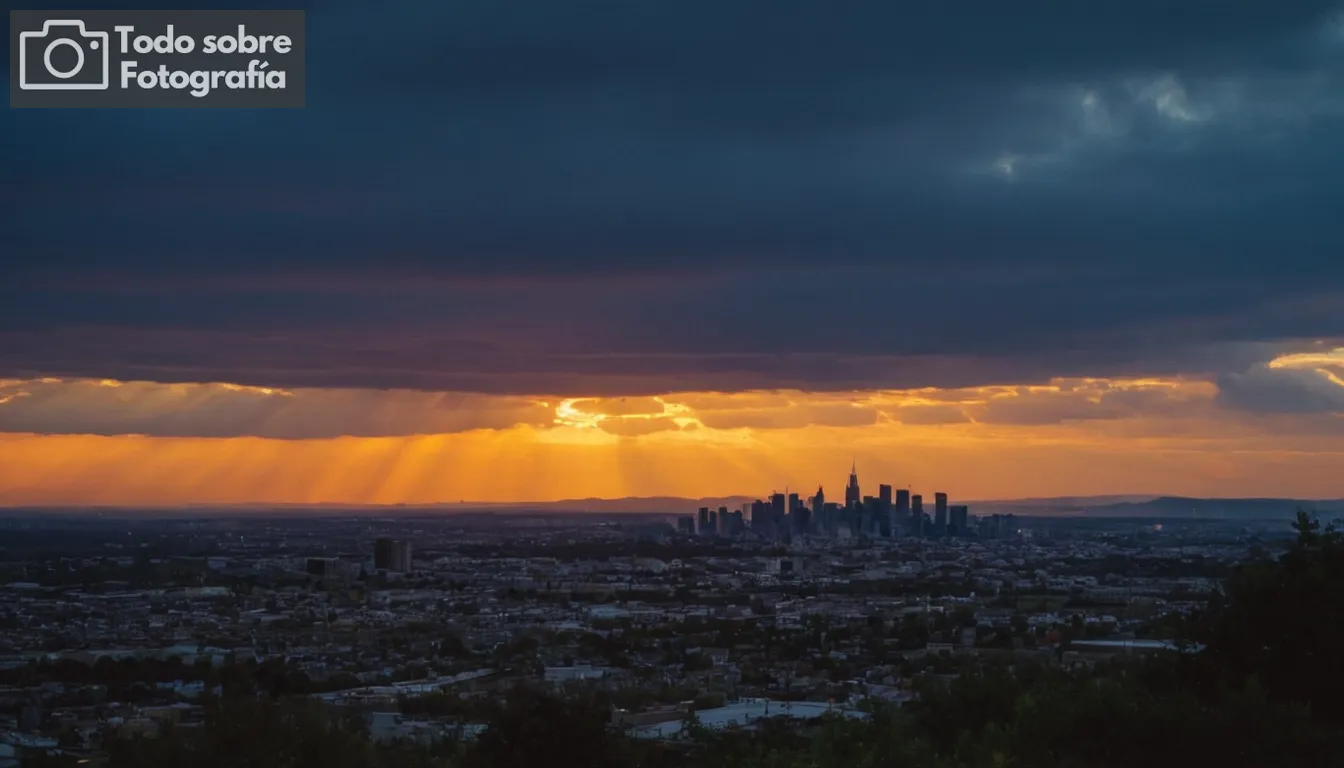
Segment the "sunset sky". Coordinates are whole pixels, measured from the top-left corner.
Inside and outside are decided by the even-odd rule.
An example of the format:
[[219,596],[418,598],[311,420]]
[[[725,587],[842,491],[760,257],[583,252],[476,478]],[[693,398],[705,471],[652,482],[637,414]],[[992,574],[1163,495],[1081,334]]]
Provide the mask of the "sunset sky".
[[852,461],[866,487],[883,482],[967,500],[1093,494],[1344,497],[1344,11],[1339,2],[1096,0],[1082,5],[974,0],[956,3],[538,0],[370,3],[339,0],[308,5],[308,108],[300,110],[6,110],[0,126],[0,430],[0,504],[170,505],[236,502],[422,503],[667,495],[761,495],[786,488],[839,495]]

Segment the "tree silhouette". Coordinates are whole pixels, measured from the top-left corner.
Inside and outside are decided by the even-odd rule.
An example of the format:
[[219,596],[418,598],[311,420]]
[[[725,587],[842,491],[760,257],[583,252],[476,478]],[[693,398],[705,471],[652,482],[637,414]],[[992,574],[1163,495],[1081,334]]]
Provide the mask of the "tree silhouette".
[[491,722],[465,757],[467,765],[473,768],[507,768],[550,765],[562,757],[564,764],[594,768],[615,768],[626,765],[622,756],[623,739],[607,728],[607,713],[589,703],[565,701],[552,696],[526,689],[517,689],[509,694],[503,711]]
[[1220,594],[1214,595],[1196,638],[1208,647],[1203,660],[1218,679],[1235,685],[1255,677],[1275,700],[1308,704],[1315,715],[1344,724],[1344,698],[1337,693],[1344,688],[1344,656],[1338,652],[1337,643],[1344,626],[1344,537],[1332,524],[1323,528],[1318,520],[1306,511],[1299,511],[1294,526],[1298,534],[1290,549],[1277,559],[1250,563],[1235,570]]

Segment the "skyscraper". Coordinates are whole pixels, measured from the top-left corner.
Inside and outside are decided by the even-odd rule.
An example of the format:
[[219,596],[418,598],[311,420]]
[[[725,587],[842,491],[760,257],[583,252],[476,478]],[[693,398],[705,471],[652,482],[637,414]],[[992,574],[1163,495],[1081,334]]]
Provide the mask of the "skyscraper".
[[892,519],[892,486],[882,483],[879,487],[879,493],[875,512],[877,532],[878,536],[890,538],[893,534]]
[[916,494],[911,497],[911,530],[913,535],[920,536],[924,535],[924,514],[922,502],[922,495]]
[[805,535],[811,532],[813,525],[811,511],[805,506],[799,505],[791,514],[790,521],[792,525],[793,532],[800,535]]
[[728,535],[735,537],[741,535],[745,529],[744,518],[744,513],[740,509],[729,513],[728,530]]
[[909,489],[896,489],[893,526],[905,530],[909,530],[910,526],[910,511],[911,503]]
[[401,573],[410,572],[412,563],[412,546],[410,541],[395,540],[390,538],[380,538],[375,541],[374,550],[374,569]]
[[954,505],[950,507],[950,534],[956,536],[965,536],[968,531],[968,507],[965,505]]
[[946,493],[936,491],[935,496],[934,535],[945,535],[947,532],[948,516],[948,498]]
[[829,534],[831,527],[831,523],[829,519],[826,515],[826,505],[824,491],[821,485],[819,485],[815,496],[810,500],[811,516],[811,523],[813,527],[819,529],[822,533]]
[[856,472],[856,465],[852,465],[851,471],[845,493],[845,505],[846,509],[853,510],[861,507],[862,499],[859,484]]

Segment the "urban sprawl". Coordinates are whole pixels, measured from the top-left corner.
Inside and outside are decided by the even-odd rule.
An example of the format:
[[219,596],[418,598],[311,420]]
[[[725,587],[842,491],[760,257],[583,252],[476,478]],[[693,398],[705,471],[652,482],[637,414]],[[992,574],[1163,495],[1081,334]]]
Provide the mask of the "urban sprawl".
[[601,709],[606,727],[635,743],[683,744],[695,728],[726,733],[784,719],[796,724],[869,717],[875,706],[906,707],[926,690],[990,663],[1076,669],[1173,651],[1182,618],[1203,604],[1239,562],[1287,547],[1294,534],[1287,519],[1137,519],[992,511],[977,518],[936,492],[931,511],[920,495],[882,485],[877,496],[863,496],[852,471],[842,503],[827,502],[822,488],[805,504],[794,494],[776,494],[735,509],[702,507],[696,515],[587,514],[553,511],[395,512],[7,512],[0,516],[0,766],[19,765],[36,754],[104,765],[129,748],[209,729],[221,701],[299,702],[347,717],[370,745],[474,744],[488,732],[509,696],[520,690]]

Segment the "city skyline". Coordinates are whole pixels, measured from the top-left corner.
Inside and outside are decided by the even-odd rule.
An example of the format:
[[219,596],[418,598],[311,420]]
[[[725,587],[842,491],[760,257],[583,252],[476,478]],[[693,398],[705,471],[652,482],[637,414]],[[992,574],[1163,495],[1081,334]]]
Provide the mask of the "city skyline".
[[10,214],[0,236],[0,504],[403,503],[732,495],[778,484],[805,487],[855,459],[877,473],[986,498],[1148,493],[1194,496],[1344,497],[1344,231],[1337,224],[1344,164],[1344,42],[1338,2],[1201,4],[1178,16],[1163,4],[1100,0],[1078,14],[978,0],[910,9],[864,0],[835,15],[792,5],[763,27],[758,6],[739,0],[627,3],[402,4],[376,14],[351,0],[334,0],[306,17],[306,108],[287,110],[8,110],[0,121],[0,199]]
[[828,501],[822,484],[810,498],[786,489],[742,504],[741,508],[700,506],[696,515],[680,515],[677,525],[680,532],[699,536],[735,538],[749,533],[765,540],[787,541],[795,537],[818,537],[834,539],[857,537],[903,538],[909,536],[920,538],[961,538],[979,535],[996,538],[1015,530],[1015,514],[991,515],[984,519],[972,514],[967,504],[950,504],[947,492],[934,491],[930,509],[923,506],[924,496],[909,487],[894,489],[890,483],[878,483],[877,494],[864,494],[855,463],[851,464],[842,502]]

